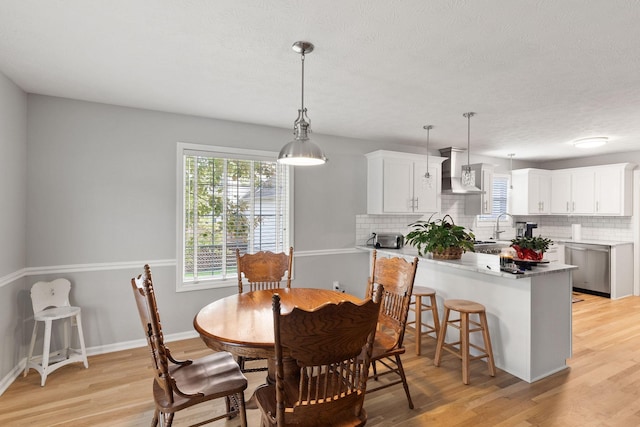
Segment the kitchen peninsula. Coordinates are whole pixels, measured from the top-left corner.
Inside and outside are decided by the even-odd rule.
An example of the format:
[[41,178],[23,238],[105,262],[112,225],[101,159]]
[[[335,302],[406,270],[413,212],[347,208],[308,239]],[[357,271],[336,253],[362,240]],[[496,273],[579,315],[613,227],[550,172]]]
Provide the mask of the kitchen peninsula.
[[[572,288],[571,275],[576,266],[554,263],[544,264],[522,274],[513,274],[500,271],[497,255],[465,253],[461,260],[435,260],[428,257],[420,257],[414,285],[427,286],[436,289],[439,313],[443,312],[443,299],[467,299],[483,304],[486,309],[496,367],[530,383],[567,368],[566,360],[572,355],[572,311]],[[400,249],[377,249],[379,256],[400,256],[412,262],[418,251],[411,246]],[[471,343],[480,344],[481,337],[471,335]],[[458,341],[457,330],[447,341]],[[373,251],[372,247],[362,247],[358,248]]]

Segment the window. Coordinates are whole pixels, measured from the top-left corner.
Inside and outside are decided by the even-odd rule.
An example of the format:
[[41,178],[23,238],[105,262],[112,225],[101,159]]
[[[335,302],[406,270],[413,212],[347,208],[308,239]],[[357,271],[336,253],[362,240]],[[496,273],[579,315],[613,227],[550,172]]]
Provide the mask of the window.
[[178,148],[178,270],[178,291],[208,288],[236,282],[237,274],[235,252],[237,247],[242,252],[256,252],[262,250],[277,252],[285,251],[293,240],[291,230],[292,208],[290,167],[278,164],[276,160],[277,153],[195,145],[179,143]]
[[[490,215],[480,215],[478,220],[485,221],[495,221],[500,214],[507,212],[508,204],[508,193],[510,182],[510,175],[494,174],[493,177],[493,185],[492,189],[493,193],[492,212]],[[504,219],[508,221],[508,218]]]

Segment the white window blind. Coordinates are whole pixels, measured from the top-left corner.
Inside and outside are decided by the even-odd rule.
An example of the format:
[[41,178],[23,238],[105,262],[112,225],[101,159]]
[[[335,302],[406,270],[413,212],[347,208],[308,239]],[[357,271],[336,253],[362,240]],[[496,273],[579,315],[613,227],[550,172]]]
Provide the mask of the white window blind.
[[183,150],[182,157],[181,187],[182,191],[180,255],[179,259],[180,283],[188,288],[201,283],[197,288],[208,287],[226,279],[235,279],[237,275],[235,251],[239,249],[243,253],[267,250],[274,252],[284,252],[290,245],[291,195],[290,186],[290,167],[278,164],[275,159],[277,155],[269,152],[267,156],[262,152],[218,150],[207,151],[201,147],[197,150]]
[[508,202],[508,194],[510,182],[509,175],[494,174],[493,179],[493,185],[492,189],[493,193],[492,212],[490,215],[480,215],[478,219],[487,221],[494,220],[501,214],[507,212]]

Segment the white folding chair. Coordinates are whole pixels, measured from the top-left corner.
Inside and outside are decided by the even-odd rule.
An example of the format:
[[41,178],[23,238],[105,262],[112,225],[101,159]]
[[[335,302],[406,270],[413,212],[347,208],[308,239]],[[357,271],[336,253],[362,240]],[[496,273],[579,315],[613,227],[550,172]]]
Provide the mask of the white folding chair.
[[[85,367],[88,368],[88,363],[81,322],[81,307],[70,306],[69,297],[71,285],[68,279],[57,279],[50,282],[36,282],[31,289],[31,297],[34,314],[34,325],[24,376],[26,376],[31,367],[41,374],[41,386],[44,386],[48,375],[57,369],[68,364],[76,362],[83,362]],[[53,320],[64,320],[64,348],[54,352],[50,352]],[[45,322],[43,352],[41,356],[33,356],[33,352],[37,335],[38,323]],[[72,325],[73,318],[77,327],[80,346],[79,350],[70,348],[70,332]]]

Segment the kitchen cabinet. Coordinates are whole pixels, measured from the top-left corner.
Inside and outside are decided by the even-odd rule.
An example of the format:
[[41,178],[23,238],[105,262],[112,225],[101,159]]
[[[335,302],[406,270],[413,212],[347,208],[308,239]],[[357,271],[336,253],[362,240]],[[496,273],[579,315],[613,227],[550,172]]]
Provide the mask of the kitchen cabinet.
[[544,259],[550,262],[555,262],[561,264],[565,264],[565,246],[562,244],[552,243],[547,250],[544,255]]
[[440,211],[440,204],[442,163],[446,158],[434,156],[429,156],[428,170],[432,178],[428,181],[425,176],[427,171],[427,156],[415,154],[379,150],[374,152],[366,154],[368,164],[367,175],[367,214],[420,214]]
[[552,172],[552,191],[551,214],[618,216],[630,216],[632,212],[632,172],[635,165],[628,163],[556,170]]
[[595,167],[595,215],[632,216],[632,189],[633,171],[635,165],[627,163]]
[[594,191],[595,185],[595,171],[591,168],[575,168],[552,171],[551,176],[551,186],[552,190],[551,205],[551,214],[569,214],[578,215],[593,214],[595,205]]
[[475,194],[466,196],[465,203],[465,215],[488,215],[492,214],[493,204],[493,182],[494,166],[489,164],[480,163],[470,165],[471,169],[475,172],[475,186],[484,191],[482,194]]
[[550,213],[551,197],[551,180],[550,171],[540,169],[528,168],[526,169],[513,170],[511,173],[512,179],[511,206],[510,213],[517,215],[538,215]]

